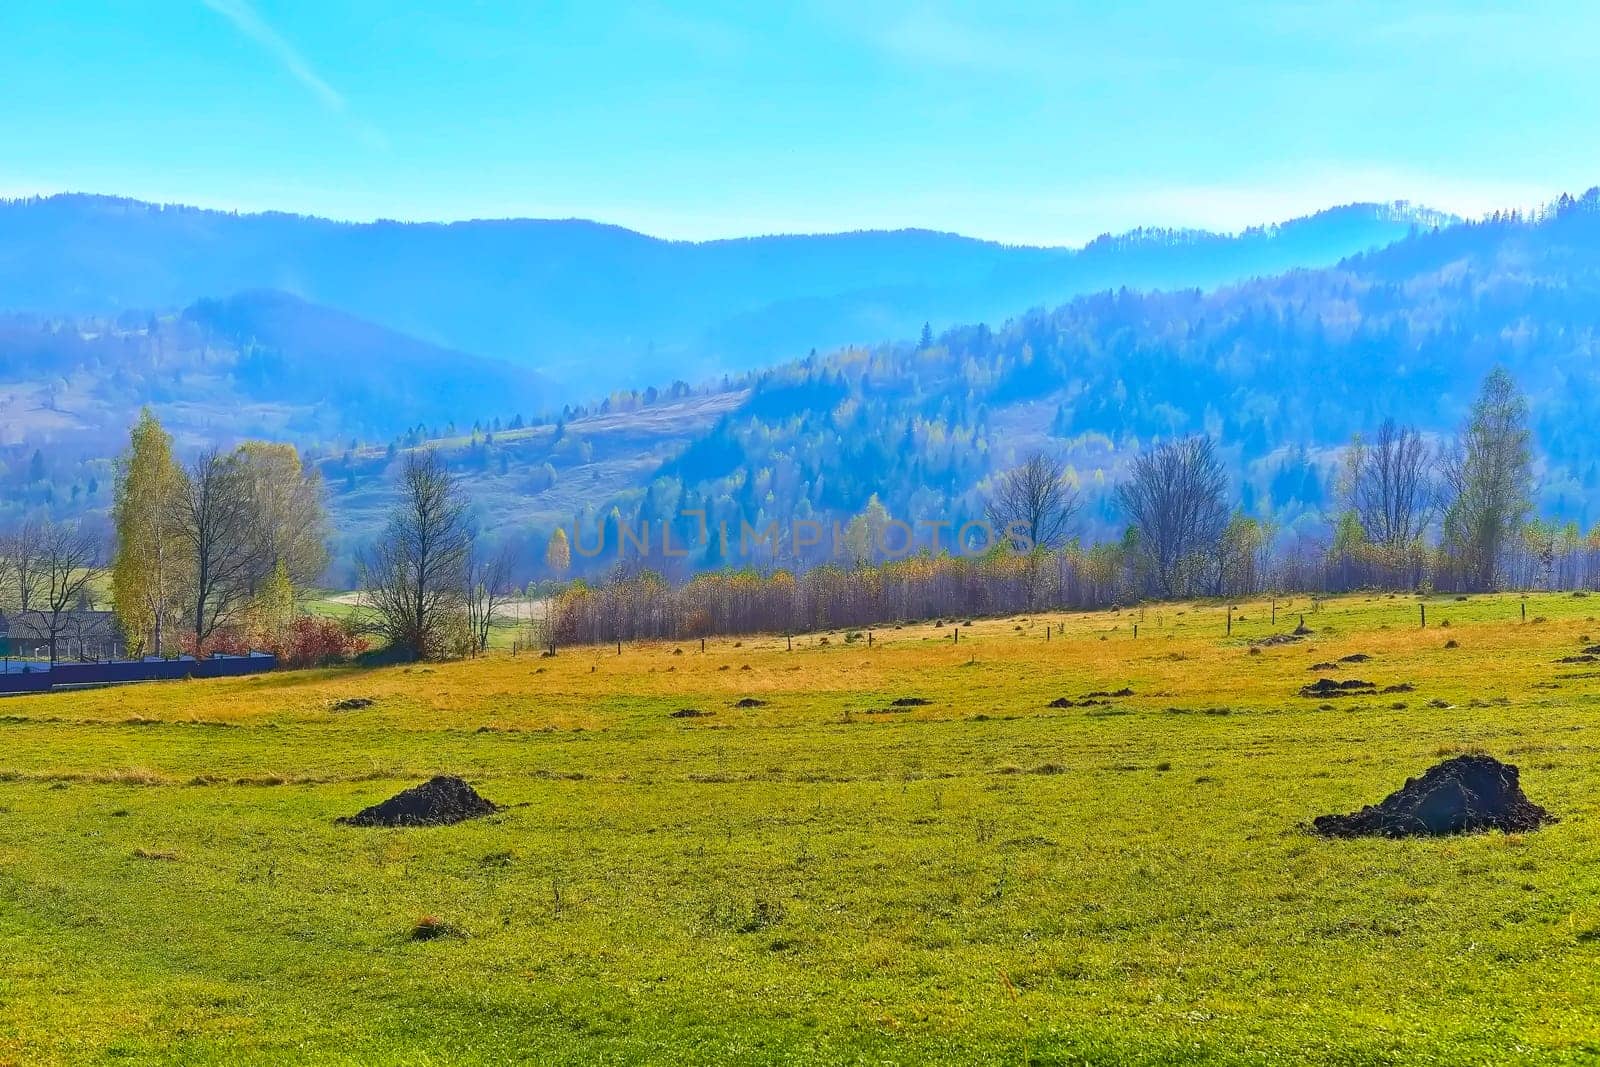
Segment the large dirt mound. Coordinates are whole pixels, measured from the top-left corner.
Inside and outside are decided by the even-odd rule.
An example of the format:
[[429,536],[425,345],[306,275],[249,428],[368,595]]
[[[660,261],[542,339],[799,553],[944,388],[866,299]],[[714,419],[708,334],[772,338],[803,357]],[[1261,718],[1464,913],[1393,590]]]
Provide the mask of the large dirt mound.
[[1299,692],[1302,697],[1320,698],[1320,697],[1352,695],[1376,689],[1375,683],[1357,679],[1349,679],[1340,681],[1329,678],[1320,678],[1314,683],[1301,687]]
[[500,808],[481,796],[461,778],[452,776],[437,776],[423,784],[406,790],[381,803],[367,808],[353,816],[337,820],[340,824],[360,826],[425,826],[450,824],[496,812]]
[[1380,802],[1348,815],[1325,815],[1314,819],[1313,828],[1320,835],[1334,837],[1379,836],[1431,836],[1497,829],[1507,832],[1528,832],[1556,819],[1547,810],[1529,801],[1520,787],[1518,768],[1484,755],[1464,755],[1447,760],[1427,770],[1421,777],[1408,779],[1403,787]]

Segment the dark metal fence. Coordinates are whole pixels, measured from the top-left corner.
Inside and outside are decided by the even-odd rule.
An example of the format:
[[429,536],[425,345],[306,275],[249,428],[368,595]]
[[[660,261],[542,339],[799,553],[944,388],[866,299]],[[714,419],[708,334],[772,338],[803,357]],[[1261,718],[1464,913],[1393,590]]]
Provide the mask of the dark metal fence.
[[171,659],[151,657],[139,660],[113,660],[98,662],[48,664],[12,661],[0,671],[0,695],[45,692],[55,689],[188,678],[209,678],[252,674],[273,670],[277,665],[277,657],[270,653],[252,652],[243,656],[215,655],[203,659],[187,656]]

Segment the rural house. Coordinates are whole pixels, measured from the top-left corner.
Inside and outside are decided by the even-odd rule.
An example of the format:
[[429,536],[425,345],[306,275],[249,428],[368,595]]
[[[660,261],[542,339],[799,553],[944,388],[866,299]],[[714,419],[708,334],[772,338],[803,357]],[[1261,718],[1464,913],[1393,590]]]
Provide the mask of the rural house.
[[126,643],[114,611],[70,610],[53,617],[49,612],[30,610],[0,615],[0,653],[10,658],[51,659],[51,635],[54,627],[56,643],[55,660],[94,660],[115,658],[125,653]]

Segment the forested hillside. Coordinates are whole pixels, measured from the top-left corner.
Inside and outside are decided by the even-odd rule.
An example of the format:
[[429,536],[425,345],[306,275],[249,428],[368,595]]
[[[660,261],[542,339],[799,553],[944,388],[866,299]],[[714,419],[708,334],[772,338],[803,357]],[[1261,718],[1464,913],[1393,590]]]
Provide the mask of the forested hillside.
[[1580,200],[1566,199],[1535,218],[1503,217],[1421,234],[1325,270],[1300,270],[1211,292],[1102,292],[1000,327],[968,326],[911,343],[845,351],[779,368],[760,377],[746,403],[660,472],[638,506],[647,519],[705,506],[717,520],[761,524],[775,517],[855,514],[876,494],[891,513],[911,520],[980,516],[985,478],[1040,444],[1063,449],[1074,464],[1089,504],[1082,526],[1089,536],[1116,537],[1122,522],[1109,492],[1132,455],[1153,440],[1203,431],[1214,436],[1232,468],[1240,510],[1323,535],[1341,446],[1390,416],[1438,438],[1456,430],[1486,370],[1503,364],[1529,395],[1537,453],[1540,513],[1589,526],[1600,514],[1600,440],[1591,427],[1600,381],[1594,354],[1600,331],[1600,197],[1592,191]]
[[160,313],[249,290],[281,290],[441,346],[535,368],[566,389],[563,399],[581,400],[614,388],[709,378],[798,358],[810,350],[913,336],[922,325],[995,320],[1106,287],[1210,286],[1297,266],[1324,265],[1449,219],[1406,205],[1352,205],[1233,236],[1156,229],[1103,238],[1081,249],[1013,247],[925,230],[765,237],[695,243],[660,240],[624,229],[580,220],[485,220],[447,224],[347,223],[281,214],[243,215],[104,197],[67,195],[0,203],[0,309],[72,317]]

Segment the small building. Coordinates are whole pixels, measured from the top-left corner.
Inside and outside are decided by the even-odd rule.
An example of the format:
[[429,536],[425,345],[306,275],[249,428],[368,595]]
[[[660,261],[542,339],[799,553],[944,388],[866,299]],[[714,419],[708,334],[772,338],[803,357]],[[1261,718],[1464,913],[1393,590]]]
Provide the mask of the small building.
[[54,622],[57,661],[90,661],[116,658],[126,651],[126,642],[114,611],[68,610],[53,618],[50,612],[29,610],[7,614],[0,613],[0,653],[12,658],[51,659],[51,635]]

